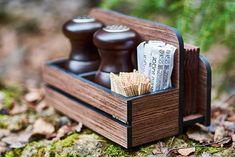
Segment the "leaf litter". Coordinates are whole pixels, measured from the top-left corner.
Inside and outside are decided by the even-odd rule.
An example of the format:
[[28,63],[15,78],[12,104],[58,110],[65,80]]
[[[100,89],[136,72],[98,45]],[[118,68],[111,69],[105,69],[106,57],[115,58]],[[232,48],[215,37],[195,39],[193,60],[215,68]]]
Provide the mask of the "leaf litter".
[[[228,153],[233,154],[235,149],[235,126],[234,109],[230,110],[226,108],[217,107],[212,109],[212,124],[208,127],[199,124],[189,127],[184,135],[176,136],[158,141],[152,144],[132,150],[127,150],[115,144],[85,128],[82,123],[78,123],[63,115],[55,111],[44,99],[45,93],[42,88],[30,87],[23,96],[17,96],[17,100],[11,97],[11,105],[6,108],[6,106],[2,105],[1,110],[6,110],[0,116],[0,152],[6,156],[9,154],[25,156],[37,156],[37,155],[49,157],[55,155],[74,156],[78,155],[89,156],[142,156],[154,157],[183,156],[211,156],[215,155],[220,156],[226,156]],[[0,93],[0,104],[5,102],[4,92]]]

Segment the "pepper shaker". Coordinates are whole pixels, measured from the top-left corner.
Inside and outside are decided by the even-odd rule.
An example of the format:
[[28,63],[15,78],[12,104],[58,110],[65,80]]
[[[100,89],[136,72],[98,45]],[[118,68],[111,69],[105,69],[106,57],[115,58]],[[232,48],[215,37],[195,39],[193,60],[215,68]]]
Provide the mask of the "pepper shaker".
[[95,82],[96,82],[106,87],[110,88],[110,72],[118,74],[120,72],[129,72],[133,71],[133,66],[131,57],[132,55],[133,50],[136,48],[138,40],[138,34],[133,30],[126,26],[122,25],[111,25],[103,28],[96,32],[93,39],[94,43],[98,48],[101,59],[101,62],[98,70],[95,77]]
[[66,63],[65,68],[74,73],[80,73],[97,70],[99,66],[100,62],[100,60],[99,55],[97,49],[94,45],[92,40],[94,32],[103,27],[103,24],[94,18],[90,16],[79,16],[75,18],[66,22],[63,26],[63,32],[66,37],[70,40],[71,46],[71,50],[69,58]]

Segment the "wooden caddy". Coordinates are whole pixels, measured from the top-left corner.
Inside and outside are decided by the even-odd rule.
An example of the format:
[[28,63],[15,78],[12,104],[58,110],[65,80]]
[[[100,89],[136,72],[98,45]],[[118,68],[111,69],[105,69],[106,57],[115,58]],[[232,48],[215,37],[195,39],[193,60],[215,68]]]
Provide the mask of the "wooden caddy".
[[182,133],[183,127],[196,123],[202,123],[209,126],[210,120],[210,107],[211,73],[210,66],[206,59],[199,55],[199,48],[186,44],[184,45],[181,35],[175,29],[165,25],[127,16],[111,11],[107,11],[99,9],[92,9],[89,14],[107,25],[112,24],[120,24],[127,25],[138,33],[141,37],[143,41],[152,40],[160,40],[178,47],[175,55],[173,75],[172,76],[173,88],[135,97],[125,97],[115,93],[109,89],[97,84],[92,81],[96,72],[95,71],[76,75],[63,68],[66,59],[61,59],[47,63],[44,67],[43,77],[47,85],[46,89],[47,93],[47,102],[63,113],[76,120],[100,134],[126,148],[130,148],[167,137],[176,135]]

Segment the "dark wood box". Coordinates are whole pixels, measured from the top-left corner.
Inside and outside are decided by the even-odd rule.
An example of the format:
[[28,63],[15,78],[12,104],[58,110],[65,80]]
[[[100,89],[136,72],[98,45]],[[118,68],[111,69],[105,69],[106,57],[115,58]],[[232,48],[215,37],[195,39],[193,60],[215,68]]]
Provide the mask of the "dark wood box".
[[[134,97],[125,97],[115,93],[109,89],[93,82],[95,71],[76,75],[63,68],[66,59],[61,59],[47,63],[44,67],[43,77],[47,85],[46,89],[47,93],[47,99],[48,103],[60,111],[109,139],[121,145],[126,148],[129,148],[181,133],[184,127],[198,122],[208,125],[210,122],[210,100],[211,78],[210,66],[206,59],[199,55],[199,48],[189,45],[184,45],[181,35],[175,29],[165,25],[139,19],[123,15],[115,12],[98,9],[92,9],[90,15],[96,18],[106,24],[123,24],[128,26],[138,32],[143,40],[161,40],[177,47],[175,55],[173,75],[172,76],[173,87],[169,89]],[[197,66],[191,66],[195,61]]]

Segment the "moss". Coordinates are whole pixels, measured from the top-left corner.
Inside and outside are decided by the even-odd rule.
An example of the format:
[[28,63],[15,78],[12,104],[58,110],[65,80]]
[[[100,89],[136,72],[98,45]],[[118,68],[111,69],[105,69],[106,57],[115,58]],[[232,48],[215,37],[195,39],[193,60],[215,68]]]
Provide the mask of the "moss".
[[223,150],[224,151],[218,154],[216,153],[213,155],[217,156],[228,157],[234,157],[235,156],[233,148],[230,148]]
[[36,141],[32,142],[26,145],[22,151],[20,156],[23,157],[29,156],[38,157],[44,156],[46,154],[47,150],[46,151],[47,146],[50,146],[50,143],[47,141],[41,141],[37,142]]
[[1,115],[0,113],[0,128],[6,129],[7,127],[8,129],[8,121],[7,121],[9,118],[9,116],[5,115]]
[[218,148],[210,146],[195,146],[196,150],[195,149],[195,154],[198,156],[202,154],[204,152],[211,153],[209,154],[214,154],[220,152],[221,152],[225,149],[223,148]]
[[13,104],[13,103],[15,100],[19,100],[20,96],[22,95],[22,91],[21,88],[15,85],[13,85],[9,87],[5,87],[2,91],[4,94],[3,107],[7,109],[11,108]]
[[185,145],[187,142],[187,137],[184,135],[181,135],[177,136],[171,137],[164,139],[164,143],[165,142],[167,147],[170,148],[175,148],[185,146]]
[[50,156],[57,156],[55,157],[59,156],[58,157],[62,155],[59,155],[61,151],[62,153],[63,148],[72,146],[74,144],[75,140],[77,140],[79,138],[79,134],[77,133],[72,133],[72,134],[66,137],[65,139],[56,141],[52,143],[52,144],[49,151]]
[[14,151],[9,151],[11,152],[8,152],[3,156],[8,157],[14,157],[15,156],[13,152]]
[[16,148],[18,149],[13,149],[13,150],[5,153],[4,157],[14,157],[21,156],[22,150],[21,148]]
[[53,144],[53,147],[59,147],[57,146],[62,147],[67,147],[71,146],[74,142],[75,140],[79,138],[79,134],[78,133],[74,133],[70,135],[65,138],[65,139],[57,141]]
[[142,156],[149,155],[150,155],[155,147],[154,145],[147,145],[149,146],[144,146],[140,147],[139,154],[140,152]]
[[115,145],[111,144],[110,146],[109,144],[105,150],[105,152],[106,152],[108,156],[116,157],[117,156],[129,156],[127,151],[123,148],[117,145]]

